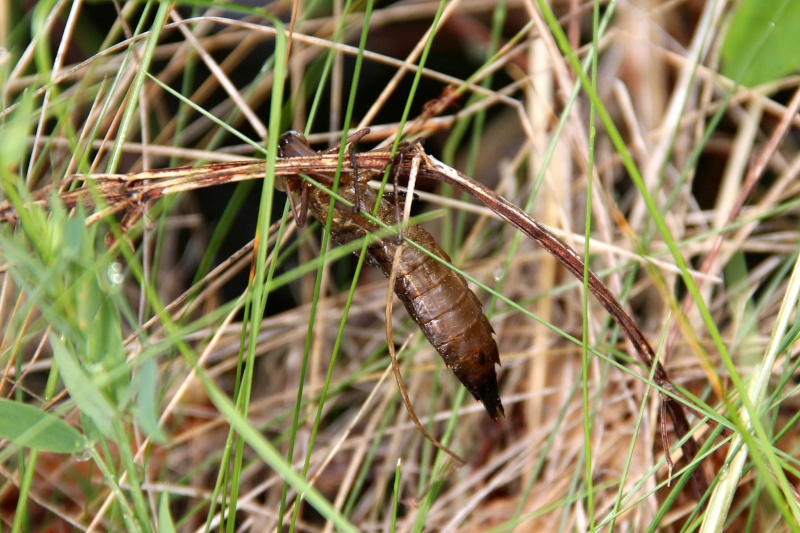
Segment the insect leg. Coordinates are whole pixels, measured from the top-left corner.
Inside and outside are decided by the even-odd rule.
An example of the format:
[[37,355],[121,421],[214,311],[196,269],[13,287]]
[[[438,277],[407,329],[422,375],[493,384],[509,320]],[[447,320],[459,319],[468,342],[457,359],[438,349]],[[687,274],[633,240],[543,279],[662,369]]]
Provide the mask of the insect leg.
[[310,189],[308,185],[304,185],[301,192],[301,197],[300,210],[298,214],[298,218],[296,221],[299,227],[303,227],[307,218],[308,211],[309,197],[309,191]]
[[[345,140],[345,145],[349,147],[349,154],[352,173],[354,192],[354,204],[352,208],[353,215],[360,212],[361,196],[359,193],[359,181],[357,160],[354,145],[357,142],[370,132],[370,128],[362,128],[351,135]],[[335,153],[339,151],[341,145],[336,145],[326,150],[319,152],[323,154],[328,153]]]
[[[370,133],[370,128],[363,128],[350,135],[345,141],[345,145],[351,145],[357,142]],[[339,151],[341,145],[338,144],[318,153],[326,154],[330,154],[335,153]]]
[[[361,209],[361,196],[359,190],[360,182],[358,172],[358,166],[355,149],[351,142],[349,145],[349,154],[352,173],[354,197],[354,204],[352,207],[353,214],[358,214]],[[364,134],[368,133],[368,128],[367,130]]]
[[[135,250],[135,245],[128,235],[129,230],[140,220],[145,213],[144,207],[139,201],[135,200],[125,208],[125,212],[117,228],[122,239],[126,241],[131,250]],[[110,230],[105,234],[105,245],[109,250],[115,245],[117,240],[114,232]]]
[[308,212],[308,186],[305,184],[301,184],[300,187],[301,190],[300,195],[300,203],[299,207],[296,205],[294,195],[290,187],[287,187],[287,194],[289,199],[293,217],[298,228],[304,227]]

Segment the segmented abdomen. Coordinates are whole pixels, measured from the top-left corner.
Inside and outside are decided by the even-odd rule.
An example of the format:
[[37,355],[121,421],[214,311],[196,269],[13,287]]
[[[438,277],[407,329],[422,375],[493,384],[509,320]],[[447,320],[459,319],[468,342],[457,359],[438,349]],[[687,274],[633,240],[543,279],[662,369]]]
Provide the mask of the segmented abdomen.
[[[450,369],[475,398],[483,403],[490,416],[495,419],[504,414],[498,390],[495,364],[500,364],[498,350],[490,323],[483,313],[481,303],[468,286],[465,279],[445,265],[410,245],[405,245],[401,254],[394,290],[408,312]],[[379,229],[360,214],[354,214],[347,205],[335,208],[330,233],[336,243],[345,244]],[[390,275],[395,252],[398,246],[393,236],[370,244],[367,250],[367,260],[370,265],[381,269],[386,276]],[[403,235],[447,262],[451,260],[427,231],[415,224],[403,228]],[[309,210],[324,225],[328,212],[330,196],[315,188],[309,197]],[[390,227],[396,227],[396,209],[390,197],[381,199],[377,218]],[[363,183],[359,189],[362,210],[372,212],[378,196]],[[353,185],[348,185],[338,193],[351,202],[354,198]]]
[[[482,402],[490,415],[495,419],[504,414],[498,390],[495,365],[500,363],[498,350],[490,323],[483,313],[480,301],[468,286],[464,278],[440,262],[409,245],[404,247],[399,265],[394,289],[409,314],[420,327],[429,341],[439,353],[446,364],[476,399]],[[438,245],[430,234],[421,227],[404,228],[404,235],[449,263],[450,259]],[[379,251],[371,249],[376,262],[385,275],[389,276],[396,245],[391,241],[383,240]]]

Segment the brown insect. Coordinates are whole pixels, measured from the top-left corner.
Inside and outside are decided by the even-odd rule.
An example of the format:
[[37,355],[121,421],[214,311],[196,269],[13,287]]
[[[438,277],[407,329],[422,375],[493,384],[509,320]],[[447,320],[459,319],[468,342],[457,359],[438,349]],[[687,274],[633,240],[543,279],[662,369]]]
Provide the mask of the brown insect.
[[[489,415],[495,420],[504,414],[498,390],[495,365],[500,363],[498,350],[490,323],[483,313],[481,304],[462,276],[428,255],[394,237],[388,237],[369,243],[365,260],[389,278],[396,249],[403,245],[394,290],[408,312],[450,369],[475,398],[483,403]],[[362,238],[380,229],[360,212],[375,213],[375,217],[388,226],[397,226],[399,219],[397,201],[392,193],[380,197],[366,184],[376,173],[355,170],[352,174],[342,173],[338,194],[354,205],[355,209],[341,203],[335,204],[331,224],[331,236],[336,243],[343,244]],[[308,210],[323,225],[327,221],[331,198],[326,192],[310,184],[298,175],[289,175],[276,182],[279,189],[288,191],[293,205],[297,224],[303,225]],[[291,131],[280,136],[279,153],[280,158],[319,157],[300,133]],[[410,224],[402,228],[402,235],[447,262],[451,260],[429,233],[418,225]],[[334,185],[331,173],[308,172],[309,176],[327,187]],[[300,205],[296,207],[293,193],[300,193]]]

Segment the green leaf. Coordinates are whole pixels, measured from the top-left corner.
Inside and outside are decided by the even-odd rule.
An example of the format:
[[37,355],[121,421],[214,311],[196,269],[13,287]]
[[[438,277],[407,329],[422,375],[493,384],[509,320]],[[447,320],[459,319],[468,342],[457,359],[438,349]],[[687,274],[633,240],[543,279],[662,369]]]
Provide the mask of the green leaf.
[[0,399],[0,437],[11,441],[18,446],[56,453],[72,454],[81,452],[89,446],[83,436],[74,428],[55,416],[29,405],[6,399]]
[[[91,278],[91,284],[87,284],[85,294],[94,294],[98,297],[96,302],[91,302],[90,307],[96,305],[94,318],[84,329],[88,331],[87,338],[85,359],[94,371],[96,383],[98,377],[103,379],[107,384],[103,389],[107,397],[120,406],[126,401],[129,395],[130,377],[128,370],[123,346],[119,312],[113,299],[98,286],[96,278]],[[88,318],[87,314],[81,309],[82,313]]]
[[0,124],[0,138],[4,139],[0,144],[0,165],[3,169],[3,174],[9,171],[11,167],[19,163],[27,152],[28,131],[32,128],[33,98],[30,90],[26,90],[18,102],[16,107],[9,115],[7,119]]
[[797,51],[800,32],[800,3],[796,0],[744,0],[736,12],[725,39],[722,51],[722,74],[747,86],[754,86],[770,82],[800,70],[800,55]]
[[81,412],[92,420],[99,430],[106,436],[112,436],[112,421],[116,415],[115,410],[96,386],[91,378],[82,368],[60,340],[51,335],[50,340],[54,353],[54,357],[61,373],[64,384]]
[[169,508],[169,491],[163,491],[159,501],[158,522],[158,526],[157,530],[163,533],[175,533],[175,528]]
[[139,366],[134,382],[134,388],[138,389],[134,411],[135,418],[140,429],[154,441],[160,443],[165,443],[167,439],[158,424],[157,395],[158,369],[154,359],[147,359]]

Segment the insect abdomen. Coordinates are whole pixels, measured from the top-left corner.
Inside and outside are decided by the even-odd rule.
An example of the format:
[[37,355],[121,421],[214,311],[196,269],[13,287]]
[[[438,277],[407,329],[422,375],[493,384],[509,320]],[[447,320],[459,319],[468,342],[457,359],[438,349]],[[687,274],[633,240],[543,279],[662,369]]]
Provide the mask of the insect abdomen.
[[[409,245],[403,249],[394,290],[411,316],[440,355],[446,364],[475,398],[483,403],[490,416],[495,419],[504,414],[499,394],[494,364],[500,364],[498,350],[490,323],[483,313],[481,303],[469,287],[463,277],[443,264]],[[410,226],[404,229],[404,235],[446,261],[451,260],[428,232],[417,226]],[[370,250],[375,261],[385,274],[389,275],[396,246],[393,242],[386,240]]]

